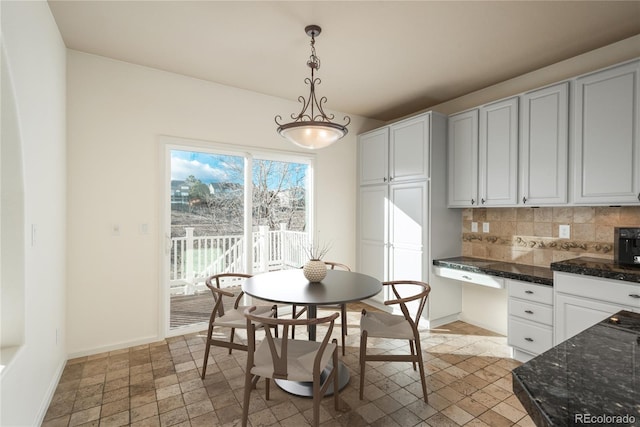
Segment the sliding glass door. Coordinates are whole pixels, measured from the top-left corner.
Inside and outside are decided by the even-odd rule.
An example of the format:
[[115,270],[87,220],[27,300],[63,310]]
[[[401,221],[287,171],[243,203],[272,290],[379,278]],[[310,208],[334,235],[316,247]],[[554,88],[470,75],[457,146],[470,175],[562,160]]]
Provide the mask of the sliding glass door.
[[252,274],[268,271],[299,267],[302,263],[310,229],[312,158],[279,153],[243,152],[204,146],[167,144],[165,148],[166,180],[165,220],[166,242],[165,252],[166,278],[164,291],[167,308],[168,335],[183,333],[188,329],[200,328],[208,321],[212,306],[212,297],[205,285],[206,278],[214,274],[236,272]]

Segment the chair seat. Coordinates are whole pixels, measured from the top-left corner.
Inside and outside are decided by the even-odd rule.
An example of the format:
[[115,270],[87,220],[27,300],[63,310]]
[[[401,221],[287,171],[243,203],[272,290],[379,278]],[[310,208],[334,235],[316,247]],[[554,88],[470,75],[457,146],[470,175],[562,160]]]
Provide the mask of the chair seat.
[[[296,381],[313,381],[313,366],[315,356],[321,346],[320,342],[301,340],[288,340],[288,377],[285,379]],[[273,378],[273,363],[271,354],[267,340],[263,340],[255,352],[254,366],[251,370],[252,374],[262,377]],[[338,346],[334,343],[328,343],[326,348],[322,356],[320,365],[321,369],[327,366],[330,360],[334,350]],[[282,339],[273,339],[278,347],[282,345]]]
[[[220,326],[233,328],[240,329],[246,329],[247,325],[247,321],[244,315],[244,311],[248,306],[238,306],[238,309],[231,309],[227,310],[223,316],[216,318],[214,322],[214,326]],[[267,314],[272,310],[272,306],[257,306],[255,313],[258,315],[262,315]]]
[[410,323],[406,320],[404,316],[394,315],[388,313],[374,312],[368,312],[361,317],[360,327],[361,331],[367,331],[369,337],[387,338],[394,339],[413,339],[414,337]]

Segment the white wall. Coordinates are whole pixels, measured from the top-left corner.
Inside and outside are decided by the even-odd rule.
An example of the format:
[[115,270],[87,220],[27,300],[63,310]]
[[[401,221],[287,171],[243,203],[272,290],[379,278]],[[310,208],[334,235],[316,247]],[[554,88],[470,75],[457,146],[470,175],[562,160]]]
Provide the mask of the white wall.
[[[29,2],[1,1],[0,5],[1,17],[2,46],[6,53],[6,69],[10,75],[15,98],[15,109],[21,142],[23,162],[25,247],[24,302],[24,342],[8,365],[0,373],[0,424],[4,426],[37,426],[42,420],[66,359],[65,344],[65,230],[66,218],[65,101],[65,61],[66,51],[47,3],[43,1]],[[31,245],[30,232],[32,223],[37,226],[36,244]],[[18,132],[5,136],[15,138]],[[2,89],[2,96],[9,92]]]
[[[299,109],[298,103],[74,51],[68,51],[68,287],[67,304],[68,350],[70,357],[156,340],[160,337],[160,279],[161,275],[160,242],[160,158],[159,134],[214,142],[292,151],[301,151],[276,134],[273,118],[277,113],[285,117]],[[374,124],[354,116],[347,136],[333,146],[316,153],[316,224],[323,240],[333,241],[330,258],[355,265],[356,135]],[[121,226],[120,237],[111,236],[110,228],[115,222]],[[149,235],[142,235],[137,231],[140,223],[149,223]]]
[[635,58],[640,56],[640,34],[588,52],[488,87],[432,107],[431,109],[448,115],[487,103],[548,85],[602,68]]
[[489,330],[503,335],[507,335],[508,314],[508,296],[507,289],[499,289],[478,285],[463,283],[462,289],[462,312],[460,315],[460,320]]

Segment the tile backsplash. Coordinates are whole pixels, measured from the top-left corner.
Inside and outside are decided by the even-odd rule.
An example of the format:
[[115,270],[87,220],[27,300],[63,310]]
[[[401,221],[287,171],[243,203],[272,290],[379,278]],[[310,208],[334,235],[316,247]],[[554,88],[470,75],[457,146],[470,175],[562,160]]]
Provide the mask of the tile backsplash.
[[[505,208],[468,208],[463,210],[462,219],[462,255],[546,267],[552,262],[584,256],[613,259],[614,226],[640,227],[640,207],[630,207],[577,207]],[[559,238],[559,225],[570,225],[570,238]],[[483,233],[483,223],[489,223],[489,233]],[[478,232],[472,232],[472,222],[478,223]]]

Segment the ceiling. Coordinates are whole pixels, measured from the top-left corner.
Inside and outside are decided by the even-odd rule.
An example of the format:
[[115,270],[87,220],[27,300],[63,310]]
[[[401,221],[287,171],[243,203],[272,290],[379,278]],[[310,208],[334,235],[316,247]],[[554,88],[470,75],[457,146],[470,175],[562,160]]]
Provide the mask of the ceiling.
[[640,1],[252,1],[48,1],[65,43],[68,48],[292,100],[309,95],[304,79],[310,75],[306,62],[310,54],[309,38],[304,31],[305,25],[316,24],[323,28],[316,40],[316,51],[323,63],[317,75],[323,81],[316,89],[318,95],[327,97],[326,109],[387,121],[406,115],[640,33]]

